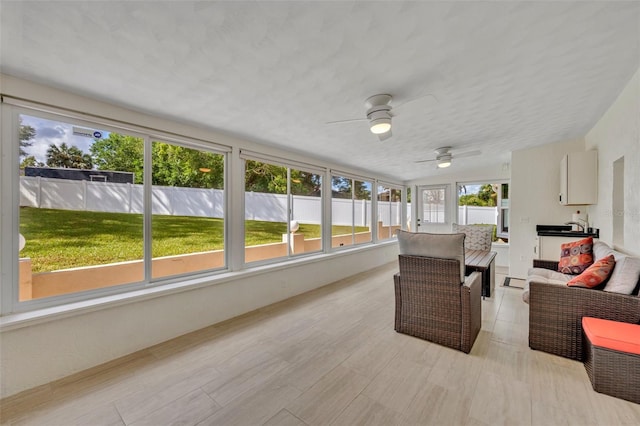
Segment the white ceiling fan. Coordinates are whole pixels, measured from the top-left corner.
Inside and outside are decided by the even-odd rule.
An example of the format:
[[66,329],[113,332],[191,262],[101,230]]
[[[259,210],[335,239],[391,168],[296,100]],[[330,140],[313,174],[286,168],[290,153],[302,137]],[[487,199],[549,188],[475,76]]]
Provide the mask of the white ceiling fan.
[[415,163],[422,163],[436,161],[439,168],[445,168],[450,166],[454,158],[462,158],[476,156],[481,154],[481,151],[478,150],[465,152],[455,155],[450,152],[453,148],[448,146],[435,149],[436,158],[415,161]]
[[[370,97],[365,100],[366,118],[353,119],[333,121],[328,122],[325,124],[338,124],[362,121],[369,121],[370,131],[378,136],[379,140],[382,141],[389,139],[392,135],[392,119],[395,115],[392,111],[393,108],[391,104],[392,100],[392,96],[388,94],[378,94]],[[407,101],[394,107],[397,109],[411,102],[427,97],[433,97],[437,102],[437,98],[433,94],[428,94]]]

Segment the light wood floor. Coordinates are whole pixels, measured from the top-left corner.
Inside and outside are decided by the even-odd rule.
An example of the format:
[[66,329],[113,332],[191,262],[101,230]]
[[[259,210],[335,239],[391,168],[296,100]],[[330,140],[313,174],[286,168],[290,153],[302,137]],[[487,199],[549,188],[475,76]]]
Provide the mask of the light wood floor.
[[392,276],[397,267],[394,263],[227,322],[203,329],[110,363],[8,399],[2,403],[2,424],[17,425],[285,425],[503,425],[595,425],[640,424],[640,406],[594,392],[582,364],[527,348],[528,308],[521,300],[521,289],[501,287],[503,276],[498,276],[495,294],[483,302],[483,328],[470,355],[394,332],[393,327],[394,296]]

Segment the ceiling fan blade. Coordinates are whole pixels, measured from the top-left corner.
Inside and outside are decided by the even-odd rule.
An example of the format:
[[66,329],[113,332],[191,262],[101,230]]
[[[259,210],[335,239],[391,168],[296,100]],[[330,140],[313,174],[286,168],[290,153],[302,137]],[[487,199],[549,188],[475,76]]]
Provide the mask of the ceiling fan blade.
[[384,141],[391,138],[392,136],[392,131],[390,130],[384,133],[380,134],[377,135],[380,141]]
[[425,94],[405,101],[396,105],[392,107],[395,108],[401,108],[408,104],[427,98],[431,98],[432,101],[435,101],[435,103],[439,103],[438,99],[435,95],[431,94]]
[[476,156],[481,154],[481,151],[477,150],[475,151],[470,151],[458,154],[454,154],[453,157],[454,158],[462,158]]
[[420,160],[414,161],[414,163],[422,163],[436,161],[438,160],[435,158],[434,159],[430,159]]
[[325,122],[325,124],[329,125],[334,124],[339,124],[355,122],[364,121],[368,121],[368,119],[366,118],[362,118],[360,119],[355,119],[341,120]]

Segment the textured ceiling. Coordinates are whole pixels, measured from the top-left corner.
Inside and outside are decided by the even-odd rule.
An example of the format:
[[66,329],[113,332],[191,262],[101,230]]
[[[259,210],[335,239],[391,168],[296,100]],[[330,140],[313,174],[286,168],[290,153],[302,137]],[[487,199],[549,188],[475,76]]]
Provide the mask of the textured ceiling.
[[[436,147],[452,145],[455,153],[481,149],[482,156],[455,160],[450,172],[483,165],[499,165],[508,160],[510,151],[585,135],[608,108],[638,68],[640,52],[640,4],[636,2],[299,2],[130,2],[13,2],[1,1],[1,72],[58,87],[130,108],[207,127],[256,141],[402,180],[424,177],[438,173],[433,163],[415,164],[416,159],[433,158]],[[366,121],[327,125],[328,121],[365,117],[364,99],[379,92],[393,95],[393,106],[418,98],[394,110],[393,137],[382,143],[369,132]]]

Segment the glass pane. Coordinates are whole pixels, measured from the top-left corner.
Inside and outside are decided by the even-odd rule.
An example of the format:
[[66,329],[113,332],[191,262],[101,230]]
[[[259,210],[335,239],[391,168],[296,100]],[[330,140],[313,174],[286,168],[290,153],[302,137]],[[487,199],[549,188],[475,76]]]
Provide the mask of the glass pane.
[[[293,237],[290,237],[291,254],[295,255],[320,251],[323,249],[322,240],[322,176],[314,173],[300,170],[290,169],[291,209],[292,228]],[[298,229],[294,230],[295,224],[298,224]]]
[[224,155],[158,141],[153,141],[152,149],[152,277],[157,278],[224,267]]
[[22,301],[144,281],[143,252],[142,184],[143,176],[143,139],[92,127],[74,125],[65,121],[22,115],[19,117],[20,135],[20,232],[24,239],[24,246],[20,252],[19,285],[19,301]]
[[390,216],[390,223],[389,227],[390,235],[393,239],[397,230],[401,229],[402,225],[402,189],[393,188],[391,189]]
[[502,209],[501,212],[501,233],[508,233],[509,231],[509,209]]
[[413,224],[411,218],[412,220],[412,198],[411,187],[407,187],[406,191],[407,193],[407,215],[406,220],[407,230],[411,232],[414,232]]
[[353,229],[354,235],[354,240],[355,244],[370,242],[372,241],[371,225],[373,225],[372,220],[371,200],[373,187],[372,182],[354,180],[354,225]]
[[378,219],[378,240],[385,240],[390,238],[391,201],[391,189],[383,186],[378,186],[377,199]]
[[340,247],[353,245],[353,179],[337,176],[332,176],[332,234],[332,247]]
[[458,220],[458,224],[472,224],[497,225],[498,207],[498,194],[501,190],[499,184],[483,183],[466,184],[464,193],[459,193]]
[[253,262],[288,256],[289,251],[287,243],[288,202],[287,189],[287,168],[280,166],[252,160],[247,160],[245,166],[245,262]]
[[422,194],[423,206],[423,221],[426,223],[445,223],[445,188],[437,188],[433,189],[424,189]]
[[384,240],[389,239],[394,237],[395,231],[401,228],[402,193],[401,189],[379,186],[378,189],[378,197],[377,201],[378,207],[378,240]]

